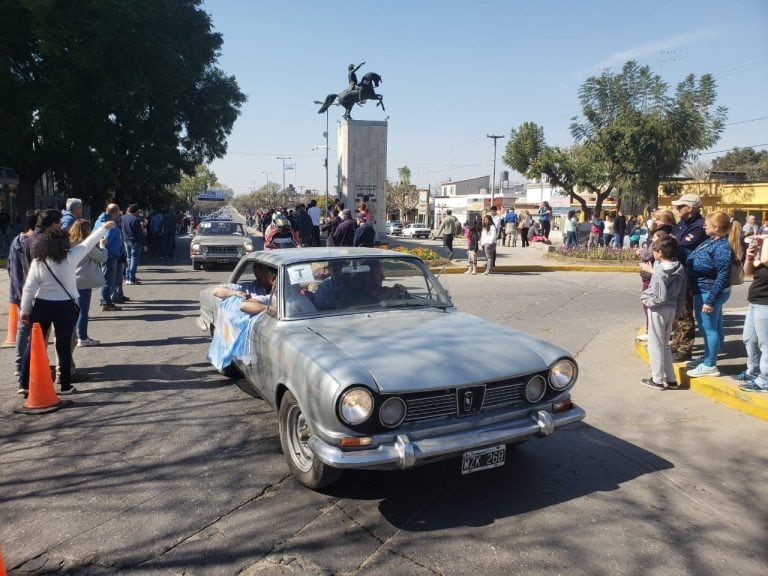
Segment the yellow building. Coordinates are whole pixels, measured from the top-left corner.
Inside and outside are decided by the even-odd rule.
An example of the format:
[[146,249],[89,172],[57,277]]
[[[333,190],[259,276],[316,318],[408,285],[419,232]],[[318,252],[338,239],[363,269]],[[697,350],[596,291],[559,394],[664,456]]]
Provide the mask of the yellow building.
[[676,195],[664,196],[664,184],[660,185],[658,203],[660,208],[672,208],[671,202],[688,193],[693,193],[699,195],[702,201],[702,211],[706,213],[716,210],[724,210],[743,223],[747,215],[755,215],[759,222],[766,222],[768,218],[768,182],[741,182],[737,183],[714,180],[696,181],[689,181],[675,182]]

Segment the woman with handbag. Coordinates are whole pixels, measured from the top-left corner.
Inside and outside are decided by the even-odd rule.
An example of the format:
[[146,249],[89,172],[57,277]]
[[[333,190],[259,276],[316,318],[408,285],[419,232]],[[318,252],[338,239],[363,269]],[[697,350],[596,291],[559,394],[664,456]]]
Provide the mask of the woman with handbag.
[[[62,394],[70,394],[76,391],[71,384],[71,341],[76,319],[79,313],[76,295],[78,294],[75,273],[78,265],[98,243],[107,230],[115,227],[114,221],[107,221],[78,245],[71,248],[69,234],[57,228],[49,228],[35,247],[22,294],[20,320],[25,326],[40,323],[43,333],[47,333],[52,323],[55,331],[57,355],[60,361],[58,382]],[[26,344],[22,362],[19,393],[25,394],[29,385],[31,339]]]
[[[102,272],[102,266],[106,261],[108,256],[105,248],[106,236],[100,240],[98,245],[93,247],[77,266],[76,273],[76,281],[78,293],[78,302],[80,310],[76,323],[77,347],[88,347],[100,345],[100,341],[91,339],[88,335],[89,312],[93,288],[101,288],[104,284],[104,278]],[[69,229],[70,242],[73,247],[78,245],[86,239],[91,233],[90,221],[81,219],[75,222]]]
[[690,369],[687,373],[688,377],[719,376],[716,362],[724,336],[723,321],[723,307],[731,293],[731,271],[735,262],[741,263],[741,246],[740,237],[741,227],[738,221],[731,222],[730,216],[721,210],[707,214],[704,229],[709,238],[699,245],[687,258],[689,288],[693,295],[693,307],[696,323],[703,336],[704,344],[704,356],[688,363]]

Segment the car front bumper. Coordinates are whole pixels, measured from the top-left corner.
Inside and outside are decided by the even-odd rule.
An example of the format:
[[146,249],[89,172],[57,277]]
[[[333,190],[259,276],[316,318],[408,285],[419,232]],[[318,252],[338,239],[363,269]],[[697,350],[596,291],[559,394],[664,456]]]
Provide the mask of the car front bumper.
[[[236,254],[209,254],[205,255],[199,254],[192,254],[190,257],[193,262],[206,263],[235,263],[240,261],[241,257]],[[248,255],[247,251],[244,255]]]
[[411,441],[407,434],[398,434],[394,442],[381,444],[371,449],[345,451],[324,441],[315,435],[309,439],[309,446],[319,460],[332,467],[342,469],[356,469],[383,470],[406,469],[460,455],[466,451],[498,444],[521,442],[535,436],[541,437],[550,435],[559,427],[580,421],[586,417],[586,411],[575,405],[566,411],[554,414],[544,410],[539,410],[519,419]]

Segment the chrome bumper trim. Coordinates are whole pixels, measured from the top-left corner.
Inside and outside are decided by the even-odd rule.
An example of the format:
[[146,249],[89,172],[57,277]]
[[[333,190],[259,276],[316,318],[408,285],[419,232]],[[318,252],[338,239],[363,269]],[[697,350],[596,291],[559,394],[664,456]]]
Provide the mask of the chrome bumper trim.
[[394,442],[364,450],[344,451],[325,442],[316,436],[309,438],[309,447],[318,459],[329,466],[341,469],[405,469],[444,458],[459,455],[465,451],[501,443],[510,443],[527,439],[534,436],[547,436],[553,433],[556,428],[580,421],[585,418],[586,412],[574,404],[568,411],[555,414],[542,410],[531,413],[527,418],[466,431],[413,441],[405,434],[399,434]]

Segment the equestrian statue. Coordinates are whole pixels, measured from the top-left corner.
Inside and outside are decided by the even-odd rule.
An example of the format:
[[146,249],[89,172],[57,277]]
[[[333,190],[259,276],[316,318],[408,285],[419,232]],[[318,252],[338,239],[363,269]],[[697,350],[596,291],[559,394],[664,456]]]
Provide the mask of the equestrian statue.
[[328,94],[325,99],[318,113],[325,113],[333,103],[342,106],[345,110],[344,119],[351,120],[351,111],[355,104],[362,105],[368,100],[377,100],[377,106],[381,106],[382,110],[385,111],[382,95],[375,92],[374,88],[378,88],[383,79],[379,74],[372,72],[366,73],[358,84],[356,71],[365,64],[364,62],[356,66],[351,63],[348,68],[348,88],[338,94]]

